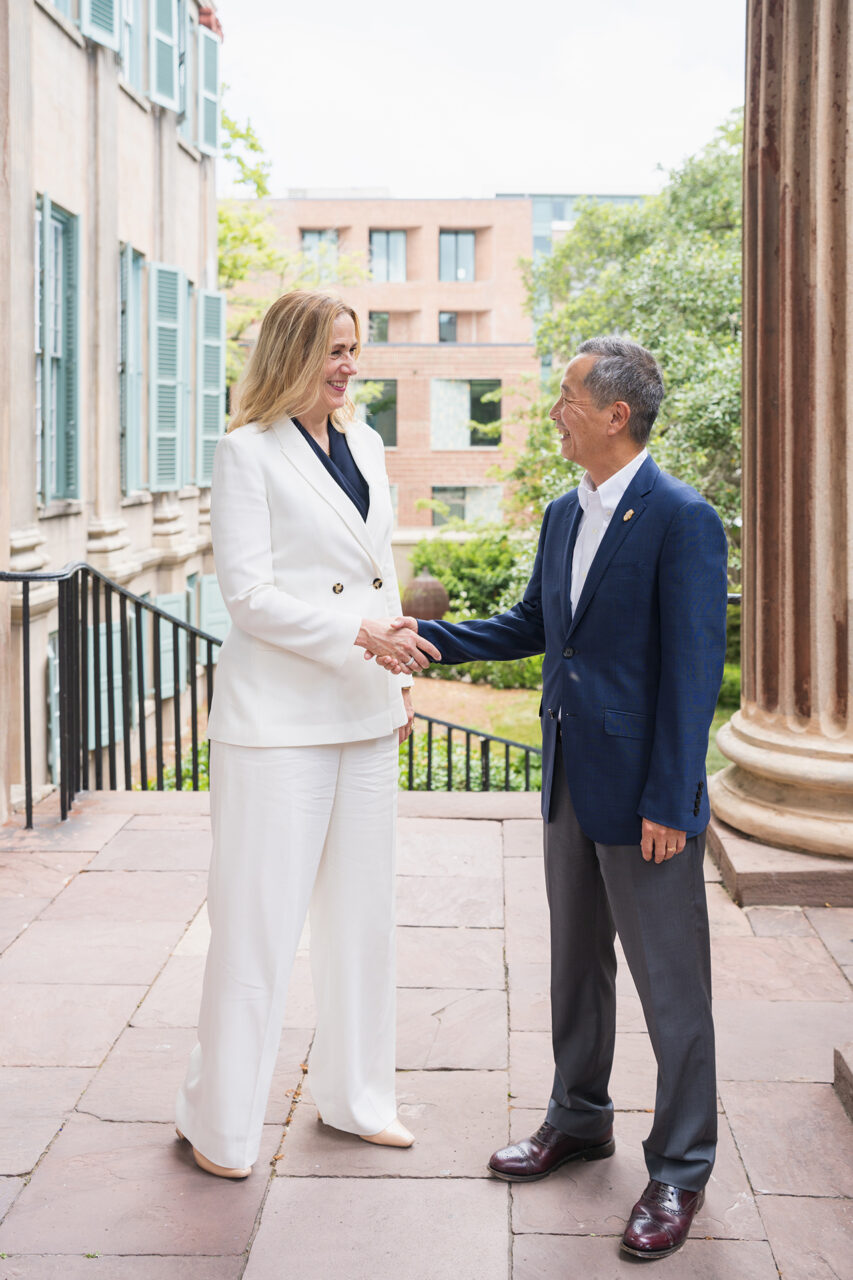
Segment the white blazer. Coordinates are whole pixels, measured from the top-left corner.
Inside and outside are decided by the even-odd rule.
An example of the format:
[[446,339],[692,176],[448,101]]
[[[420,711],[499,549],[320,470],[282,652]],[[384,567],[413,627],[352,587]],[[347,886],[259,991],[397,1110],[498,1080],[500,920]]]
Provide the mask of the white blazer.
[[381,437],[360,421],[349,425],[346,433],[351,453],[370,489],[370,506],[366,523],[290,419],[284,417],[266,430],[248,423],[220,439],[215,452],[211,497],[211,524],[214,558],[219,585],[233,624],[219,654],[208,734],[212,740],[243,746],[313,745],[369,739],[388,734],[406,721],[400,689],[412,683],[410,676],[392,676],[353,645],[363,618],[396,616],[402,610],[391,548],[393,515]]

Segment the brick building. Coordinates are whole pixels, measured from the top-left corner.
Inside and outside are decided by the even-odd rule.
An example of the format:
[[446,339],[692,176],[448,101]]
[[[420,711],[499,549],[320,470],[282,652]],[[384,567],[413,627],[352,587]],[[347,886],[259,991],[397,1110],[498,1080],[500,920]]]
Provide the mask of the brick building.
[[493,472],[505,458],[502,446],[524,443],[504,427],[503,440],[489,424],[512,414],[521,380],[540,376],[518,261],[532,254],[532,208],[530,199],[395,199],[373,196],[272,199],[264,202],[277,229],[279,247],[285,252],[315,254],[321,271],[334,281],[338,255],[362,270],[362,280],[334,288],[357,310],[366,340],[360,361],[359,380],[381,383],[381,395],[363,410],[384,439],[401,543],[444,521],[446,514],[426,504],[437,500],[450,514],[470,519],[500,517],[503,485]]

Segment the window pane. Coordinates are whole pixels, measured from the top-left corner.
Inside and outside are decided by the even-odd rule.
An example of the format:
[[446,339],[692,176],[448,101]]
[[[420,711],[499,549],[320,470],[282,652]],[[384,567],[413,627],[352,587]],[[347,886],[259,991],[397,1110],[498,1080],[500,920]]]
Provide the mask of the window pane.
[[462,281],[472,281],[475,277],[475,232],[458,232],[456,248],[456,279]]
[[406,280],[406,232],[402,230],[388,231],[388,281],[399,282]]
[[[500,391],[501,385],[500,380],[473,380],[470,384],[470,418],[472,422],[480,424],[485,427],[497,422],[501,416],[501,400],[484,400],[485,396]],[[490,431],[480,431],[475,427],[471,427],[471,446],[497,446],[500,442],[500,432]]]
[[467,381],[432,378],[430,384],[430,423],[431,445],[432,449],[467,449],[470,445],[470,389]]
[[457,341],[457,313],[445,312],[439,312],[439,341],[454,343]]
[[433,510],[432,515],[433,526],[445,525],[450,519],[465,519],[465,489],[461,487],[432,486],[432,501],[443,503],[448,509],[446,514],[441,511]]
[[442,231],[439,235],[439,281],[456,281],[456,238],[455,233]]
[[370,231],[370,240],[371,275],[374,280],[383,281],[388,281],[388,237],[385,231]]
[[366,422],[378,432],[386,447],[395,447],[397,442],[397,380],[385,380],[378,383],[382,390],[380,396],[366,406]]
[[389,313],[385,312],[377,312],[371,311],[369,314],[369,334],[368,341],[372,343],[388,343]]

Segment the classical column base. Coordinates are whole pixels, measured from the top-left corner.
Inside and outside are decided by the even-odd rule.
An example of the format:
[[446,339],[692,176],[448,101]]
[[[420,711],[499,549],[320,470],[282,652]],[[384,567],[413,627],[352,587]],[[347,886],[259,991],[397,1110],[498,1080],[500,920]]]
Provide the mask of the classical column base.
[[718,732],[717,746],[732,763],[709,780],[709,797],[715,815],[730,826],[768,844],[793,851],[853,858],[853,743],[848,738],[835,741],[809,732],[797,733],[773,721],[765,722],[746,717],[741,710]]

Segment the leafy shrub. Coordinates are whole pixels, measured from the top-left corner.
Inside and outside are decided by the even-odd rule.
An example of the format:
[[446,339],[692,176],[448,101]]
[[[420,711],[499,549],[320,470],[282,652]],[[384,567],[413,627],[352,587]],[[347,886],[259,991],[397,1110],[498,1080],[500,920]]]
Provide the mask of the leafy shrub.
[[[451,745],[451,787],[447,788],[447,741],[445,731],[435,728],[432,744],[432,766],[430,771],[428,736],[427,731],[418,729],[409,740],[401,745],[399,755],[399,786],[401,790],[427,790],[429,781],[431,790],[483,791],[483,767],[479,735],[472,734],[470,744],[470,758],[466,762],[466,749],[464,737],[454,734]],[[489,757],[489,790],[496,790],[526,791],[525,752],[510,748],[509,773],[509,787],[505,787],[506,777],[506,759],[504,747],[498,743],[491,743]],[[530,790],[541,790],[541,756],[530,753]],[[412,787],[409,786],[409,761],[410,749],[412,753]]]
[[741,687],[741,669],[740,664],[726,662],[724,669],[723,681],[718,699],[718,707],[738,709],[740,705]]

